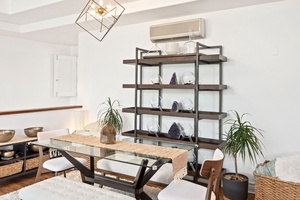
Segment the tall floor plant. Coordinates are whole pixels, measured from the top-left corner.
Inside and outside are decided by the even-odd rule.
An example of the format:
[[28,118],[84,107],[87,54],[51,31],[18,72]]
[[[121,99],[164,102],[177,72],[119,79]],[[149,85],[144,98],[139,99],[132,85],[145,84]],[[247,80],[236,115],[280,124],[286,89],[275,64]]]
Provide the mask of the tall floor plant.
[[233,158],[234,162],[235,170],[235,175],[234,179],[238,181],[238,171],[237,160],[239,156],[240,156],[244,164],[248,155],[250,162],[255,163],[257,162],[257,156],[263,156],[262,147],[263,145],[261,141],[258,136],[263,136],[260,129],[255,127],[248,121],[243,121],[243,118],[247,113],[241,115],[236,111],[232,111],[236,119],[230,119],[224,122],[230,125],[229,131],[224,134],[225,138],[224,142],[220,145],[223,152]]
[[235,169],[235,173],[224,173],[222,178],[223,182],[223,194],[227,199],[238,200],[246,200],[248,195],[248,189],[249,179],[247,176],[238,173],[237,160],[240,156],[244,164],[248,156],[251,163],[256,163],[258,156],[263,156],[262,147],[262,143],[258,136],[262,136],[261,130],[255,127],[248,121],[244,121],[243,118],[246,114],[239,115],[238,111],[232,111],[235,117],[234,119],[228,119],[225,123],[230,125],[230,130],[224,134],[225,138],[224,142],[220,146],[224,153],[233,158],[234,162]]

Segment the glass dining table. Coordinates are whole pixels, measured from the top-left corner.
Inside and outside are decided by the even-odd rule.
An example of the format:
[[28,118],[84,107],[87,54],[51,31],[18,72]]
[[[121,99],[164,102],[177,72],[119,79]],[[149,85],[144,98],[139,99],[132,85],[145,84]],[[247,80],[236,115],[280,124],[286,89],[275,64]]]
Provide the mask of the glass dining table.
[[[174,163],[183,161],[187,166],[187,152],[195,148],[193,145],[184,145],[180,144],[176,145],[173,143],[144,139],[132,138],[123,138],[122,141],[117,141],[116,147],[113,145],[102,145],[98,137],[89,132],[85,132],[77,135],[75,134],[71,134],[62,138],[53,138],[45,140],[32,142],[32,144],[58,150],[60,154],[70,161],[82,174],[82,181],[88,184],[92,184],[96,183],[134,194],[136,199],[152,199],[144,192],[143,187],[160,168],[164,164],[168,162]],[[105,174],[95,173],[94,164],[95,158],[100,159],[105,159],[138,166],[139,169],[133,181],[129,181],[121,179],[117,179],[111,176],[105,176]],[[90,166],[88,167],[82,164],[73,157],[71,153],[81,154],[90,157]],[[173,164],[173,169],[177,168],[182,171],[184,167],[182,164],[179,168]],[[172,152],[173,156],[164,156],[163,151],[168,153]],[[137,144],[137,149],[133,150]],[[176,152],[175,149],[179,149]]]

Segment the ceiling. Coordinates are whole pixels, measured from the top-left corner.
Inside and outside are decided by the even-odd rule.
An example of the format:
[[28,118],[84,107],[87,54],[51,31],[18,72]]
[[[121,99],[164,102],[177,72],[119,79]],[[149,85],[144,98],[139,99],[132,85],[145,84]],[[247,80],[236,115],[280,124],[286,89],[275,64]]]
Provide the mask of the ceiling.
[[[75,24],[76,19],[88,1],[88,0],[15,0],[0,0],[0,34],[38,41],[51,42],[51,43],[67,45],[77,45],[78,32],[83,31],[80,27]],[[125,11],[115,26],[125,25],[168,18],[183,16],[216,11],[273,2],[281,1],[283,0],[116,0],[125,7]]]

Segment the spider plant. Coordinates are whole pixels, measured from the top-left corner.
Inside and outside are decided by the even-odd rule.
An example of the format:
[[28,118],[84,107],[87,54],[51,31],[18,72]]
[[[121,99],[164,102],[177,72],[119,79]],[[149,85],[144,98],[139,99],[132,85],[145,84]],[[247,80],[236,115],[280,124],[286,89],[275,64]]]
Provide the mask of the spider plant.
[[119,132],[121,131],[123,126],[123,122],[122,117],[119,111],[120,104],[118,100],[116,100],[112,101],[109,96],[106,101],[101,103],[100,106],[101,107],[98,112],[98,118],[100,121],[101,122],[105,124],[111,123],[117,132]]
[[225,124],[229,124],[230,128],[228,132],[224,134],[225,138],[224,142],[223,142],[220,147],[226,155],[227,154],[234,159],[235,175],[234,179],[238,181],[238,172],[237,159],[239,155],[244,163],[248,154],[251,163],[257,163],[257,156],[263,156],[262,147],[262,143],[255,133],[262,136],[261,130],[255,127],[248,121],[243,121],[243,117],[248,113],[245,113],[240,116],[237,111],[232,111],[235,116],[235,119],[230,119],[224,122]]

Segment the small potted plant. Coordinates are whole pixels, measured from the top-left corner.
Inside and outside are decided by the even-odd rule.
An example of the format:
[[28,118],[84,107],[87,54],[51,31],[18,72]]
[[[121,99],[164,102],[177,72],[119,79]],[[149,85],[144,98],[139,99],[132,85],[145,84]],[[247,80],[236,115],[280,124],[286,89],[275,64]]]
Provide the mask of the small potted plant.
[[109,96],[106,101],[100,104],[100,108],[98,112],[98,118],[99,122],[102,126],[100,134],[100,142],[103,143],[110,144],[114,144],[116,141],[116,135],[121,131],[123,126],[123,122],[122,117],[118,108],[120,107],[119,101],[117,100],[112,101]]
[[220,146],[224,153],[233,158],[234,162],[235,169],[235,173],[225,173],[222,178],[223,182],[223,192],[225,197],[229,199],[236,200],[243,200],[247,199],[248,191],[248,177],[244,175],[238,173],[237,160],[240,156],[244,164],[247,156],[252,163],[256,163],[257,159],[257,156],[263,156],[262,147],[262,143],[258,137],[258,135],[262,136],[261,130],[255,127],[248,121],[243,121],[243,117],[247,114],[245,113],[240,116],[237,111],[232,111],[236,119],[230,119],[224,122],[230,125],[229,131],[224,134],[225,137],[223,142]]

